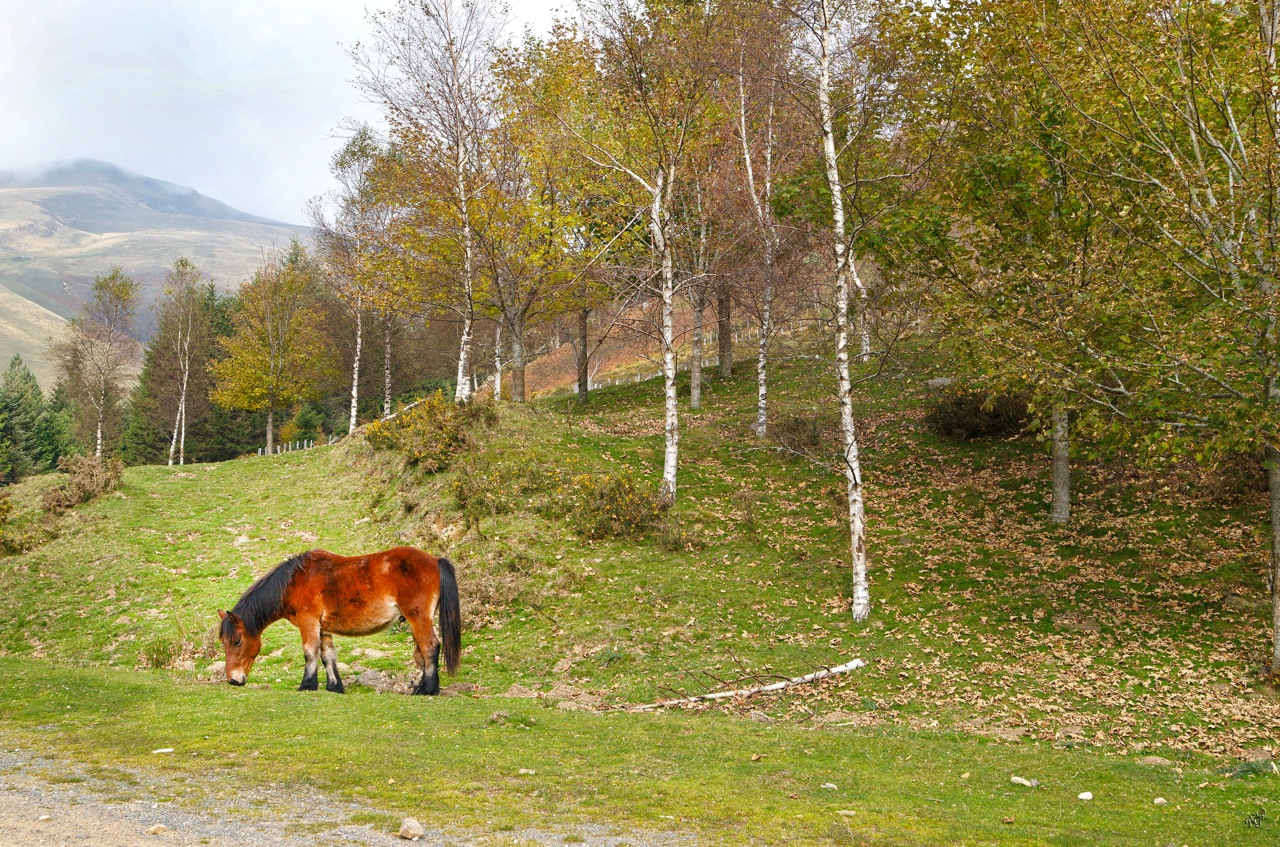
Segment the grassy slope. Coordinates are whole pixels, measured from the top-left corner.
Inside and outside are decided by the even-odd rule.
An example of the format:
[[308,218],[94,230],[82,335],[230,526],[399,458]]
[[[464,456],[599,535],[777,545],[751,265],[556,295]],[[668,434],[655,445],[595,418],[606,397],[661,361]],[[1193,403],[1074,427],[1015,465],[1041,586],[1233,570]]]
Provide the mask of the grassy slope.
[[[592,542],[514,502],[464,536],[448,496],[449,475],[421,482],[360,448],[328,449],[214,466],[132,469],[122,493],[79,511],[56,541],[32,553],[0,561],[0,593],[13,613],[0,615],[0,727],[26,742],[65,746],[81,757],[195,774],[212,760],[250,779],[302,778],[338,791],[359,792],[391,811],[421,812],[445,804],[448,820],[485,831],[502,830],[532,814],[561,825],[601,818],[629,827],[685,829],[728,840],[921,843],[1265,843],[1275,834],[1244,827],[1243,816],[1263,803],[1275,819],[1280,778],[1228,779],[1216,771],[1230,755],[1276,738],[1280,709],[1249,677],[1266,644],[1265,607],[1223,608],[1222,595],[1262,596],[1256,509],[1175,509],[1164,481],[1090,467],[1072,529],[1049,528],[1044,521],[1045,464],[1031,443],[953,446],[918,432],[914,378],[882,381],[864,394],[875,610],[866,628],[848,622],[842,533],[835,511],[835,477],[749,441],[753,385],[746,378],[712,386],[706,411],[686,418],[677,522],[689,543],[667,553],[655,538]],[[257,572],[307,546],[354,553],[402,541],[447,551],[458,564],[471,620],[461,678],[487,696],[421,700],[356,692],[347,698],[286,693],[301,675],[296,633],[285,625],[270,630],[255,676],[275,691],[242,691],[195,685],[191,674],[109,671],[202,643],[216,608],[229,605]],[[498,433],[467,466],[503,491],[532,463],[569,462],[584,470],[657,467],[662,452],[655,389],[652,383],[597,394],[589,415],[567,417],[563,400],[508,413]],[[514,683],[545,691],[560,683],[615,703],[648,701],[676,690],[703,691],[723,680],[802,673],[852,656],[873,662],[847,679],[724,710],[760,710],[756,717],[569,713],[539,701],[495,698]],[[782,414],[828,403],[809,381],[813,362],[797,358],[782,367],[773,407]],[[359,641],[389,654],[360,664],[404,673],[409,656],[402,633]],[[1174,759],[1178,769],[1138,764],[1146,752]],[[1045,783],[1035,792],[1008,784],[1013,773]],[[150,749],[176,746],[184,756],[157,762]]]

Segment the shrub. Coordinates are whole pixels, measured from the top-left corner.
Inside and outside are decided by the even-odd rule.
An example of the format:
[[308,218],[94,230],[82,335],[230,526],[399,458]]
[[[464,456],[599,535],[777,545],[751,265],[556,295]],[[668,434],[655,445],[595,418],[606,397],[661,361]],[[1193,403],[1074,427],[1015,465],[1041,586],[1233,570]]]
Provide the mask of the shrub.
[[1227,506],[1239,506],[1251,502],[1269,489],[1263,454],[1259,451],[1249,452],[1231,452],[1221,457],[1202,474],[1204,496],[1209,502]]
[[814,412],[806,414],[793,414],[780,416],[769,426],[769,433],[778,444],[789,451],[802,454],[811,454],[816,452],[826,444],[834,446],[838,444],[836,433],[838,426],[837,422],[818,413]]
[[375,449],[394,450],[403,454],[409,463],[429,473],[435,473],[447,467],[454,456],[472,443],[471,432],[478,427],[488,428],[497,423],[497,415],[492,404],[476,402],[455,404],[446,400],[443,392],[436,392],[393,418],[372,423],[366,428],[366,439]]
[[946,393],[928,411],[924,419],[925,426],[932,432],[942,437],[957,440],[1009,437],[1020,433],[1027,425],[1029,418],[1027,400],[1023,395],[1005,394],[990,395],[984,392],[955,391]]
[[44,495],[43,504],[46,511],[56,513],[90,501],[117,488],[121,482],[124,466],[119,458],[104,459],[88,456],[64,456],[58,460],[58,468],[68,473],[68,481],[47,490]]
[[656,524],[664,512],[653,484],[630,473],[600,475],[580,474],[572,476],[570,498],[578,506],[573,513],[573,521],[578,531],[586,538],[598,539],[632,535],[645,531]]

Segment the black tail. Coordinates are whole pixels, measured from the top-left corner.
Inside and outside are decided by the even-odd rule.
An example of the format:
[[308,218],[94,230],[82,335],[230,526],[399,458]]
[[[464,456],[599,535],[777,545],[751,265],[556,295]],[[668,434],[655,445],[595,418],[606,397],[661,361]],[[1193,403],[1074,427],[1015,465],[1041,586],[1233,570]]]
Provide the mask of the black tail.
[[438,562],[440,580],[438,608],[439,614],[439,625],[446,668],[450,674],[455,673],[459,663],[461,643],[461,627],[460,604],[454,568],[448,560],[441,558]]

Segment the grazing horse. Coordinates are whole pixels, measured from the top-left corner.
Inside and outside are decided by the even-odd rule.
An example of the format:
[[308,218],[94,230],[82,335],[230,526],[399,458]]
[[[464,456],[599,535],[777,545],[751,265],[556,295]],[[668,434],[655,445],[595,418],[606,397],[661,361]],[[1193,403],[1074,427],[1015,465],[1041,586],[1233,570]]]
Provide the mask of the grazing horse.
[[[306,668],[299,690],[318,690],[317,659],[323,661],[327,677],[326,690],[341,693],[345,690],[338,672],[333,635],[356,636],[380,632],[402,617],[411,627],[415,645],[414,658],[423,675],[412,694],[435,695],[439,690],[438,662],[442,645],[448,673],[455,673],[460,655],[460,608],[454,568],[447,559],[438,559],[412,547],[399,547],[365,556],[343,557],[321,550],[308,551],[287,560],[254,582],[244,593],[231,611],[220,610],[220,637],[226,652],[226,679],[232,685],[242,686],[262,646],[261,631],[279,619],[286,619],[300,629]],[[436,637],[432,621],[439,608],[440,638]]]

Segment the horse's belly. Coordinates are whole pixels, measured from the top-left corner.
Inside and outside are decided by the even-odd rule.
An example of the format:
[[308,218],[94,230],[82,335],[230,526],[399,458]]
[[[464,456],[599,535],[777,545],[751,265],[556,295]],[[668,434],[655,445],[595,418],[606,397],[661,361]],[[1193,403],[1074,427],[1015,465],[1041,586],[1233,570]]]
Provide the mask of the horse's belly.
[[346,636],[358,636],[374,634],[385,630],[400,618],[400,611],[393,603],[383,607],[375,608],[349,609],[339,613],[326,615],[322,621],[321,629],[328,633]]

